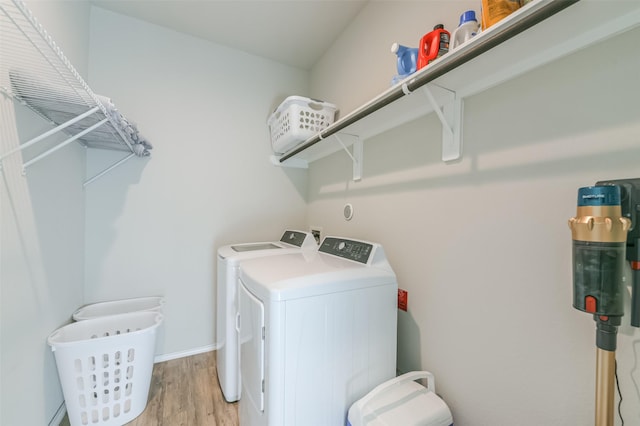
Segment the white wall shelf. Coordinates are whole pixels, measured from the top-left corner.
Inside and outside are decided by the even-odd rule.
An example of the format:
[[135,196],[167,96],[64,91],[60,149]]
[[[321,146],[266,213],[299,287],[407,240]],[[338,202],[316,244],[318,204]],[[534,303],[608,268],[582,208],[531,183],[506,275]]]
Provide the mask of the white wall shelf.
[[[331,126],[278,157],[272,157],[272,163],[287,167],[308,167],[308,164],[342,149],[347,149],[348,145],[338,141],[336,136],[344,133],[352,136],[345,141],[362,141],[435,111],[443,124],[442,159],[446,162],[458,160],[462,155],[462,120],[465,98],[483,91],[598,42],[640,26],[640,1],[558,0],[535,0],[506,18],[379,95],[370,101],[335,122]],[[362,152],[358,159],[362,168]],[[354,180],[360,179],[354,173]]]
[[66,133],[68,138],[22,164],[23,170],[72,142],[77,141],[88,148],[99,148],[128,152],[125,157],[94,177],[86,181],[86,185],[134,156],[143,157],[150,155],[151,144],[140,135],[135,125],[122,116],[110,99],[97,95],[92,91],[69,61],[21,0],[0,0],[0,69],[0,94],[28,107],[54,126],[51,130],[20,144],[4,153],[0,152],[0,168],[5,158],[43,141],[60,132]]

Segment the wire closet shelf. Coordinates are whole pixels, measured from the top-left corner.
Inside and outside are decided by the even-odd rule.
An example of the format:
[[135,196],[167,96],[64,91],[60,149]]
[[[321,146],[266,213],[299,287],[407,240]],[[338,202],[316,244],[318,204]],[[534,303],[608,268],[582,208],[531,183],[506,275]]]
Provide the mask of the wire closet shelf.
[[127,120],[117,109],[109,98],[98,95],[93,92],[43,27],[21,0],[0,0],[0,89],[0,94],[9,97],[26,106],[53,125],[52,129],[3,153],[0,152],[0,168],[5,158],[46,139],[59,132],[65,133],[69,138],[24,163],[23,170],[73,141],[77,141],[88,148],[97,148],[128,152],[127,156],[86,182],[86,185],[134,156],[143,157],[149,156],[152,145],[139,133],[135,124]]

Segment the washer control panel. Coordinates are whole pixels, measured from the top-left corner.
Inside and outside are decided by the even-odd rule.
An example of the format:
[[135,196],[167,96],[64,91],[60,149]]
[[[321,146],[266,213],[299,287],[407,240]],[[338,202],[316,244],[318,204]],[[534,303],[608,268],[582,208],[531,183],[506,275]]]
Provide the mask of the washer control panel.
[[326,237],[323,241],[318,251],[366,264],[367,264],[373,250],[373,245],[369,243],[364,242],[332,237]]
[[304,241],[306,236],[307,235],[303,232],[286,230],[279,241],[282,242],[297,246],[298,247],[302,247]]

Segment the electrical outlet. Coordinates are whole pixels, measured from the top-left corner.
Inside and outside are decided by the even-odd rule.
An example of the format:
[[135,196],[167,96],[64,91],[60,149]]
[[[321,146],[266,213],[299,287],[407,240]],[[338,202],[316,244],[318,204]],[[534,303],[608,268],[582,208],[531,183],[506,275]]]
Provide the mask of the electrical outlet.
[[408,293],[407,291],[402,289],[398,289],[398,309],[405,311],[407,311],[408,307]]
[[320,243],[322,239],[322,227],[316,226],[311,226],[310,229],[311,234],[313,235],[318,245]]

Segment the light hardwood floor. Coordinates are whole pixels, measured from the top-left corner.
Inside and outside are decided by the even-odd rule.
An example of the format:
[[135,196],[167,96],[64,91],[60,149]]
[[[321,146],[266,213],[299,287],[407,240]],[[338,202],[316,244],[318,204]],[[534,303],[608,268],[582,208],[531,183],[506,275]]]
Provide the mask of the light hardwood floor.
[[[142,414],[127,425],[133,426],[238,426],[237,403],[227,403],[222,395],[217,378],[215,360],[215,352],[206,353],[177,359],[155,364],[150,387],[148,405]],[[66,415],[60,426],[69,426],[68,419]]]

